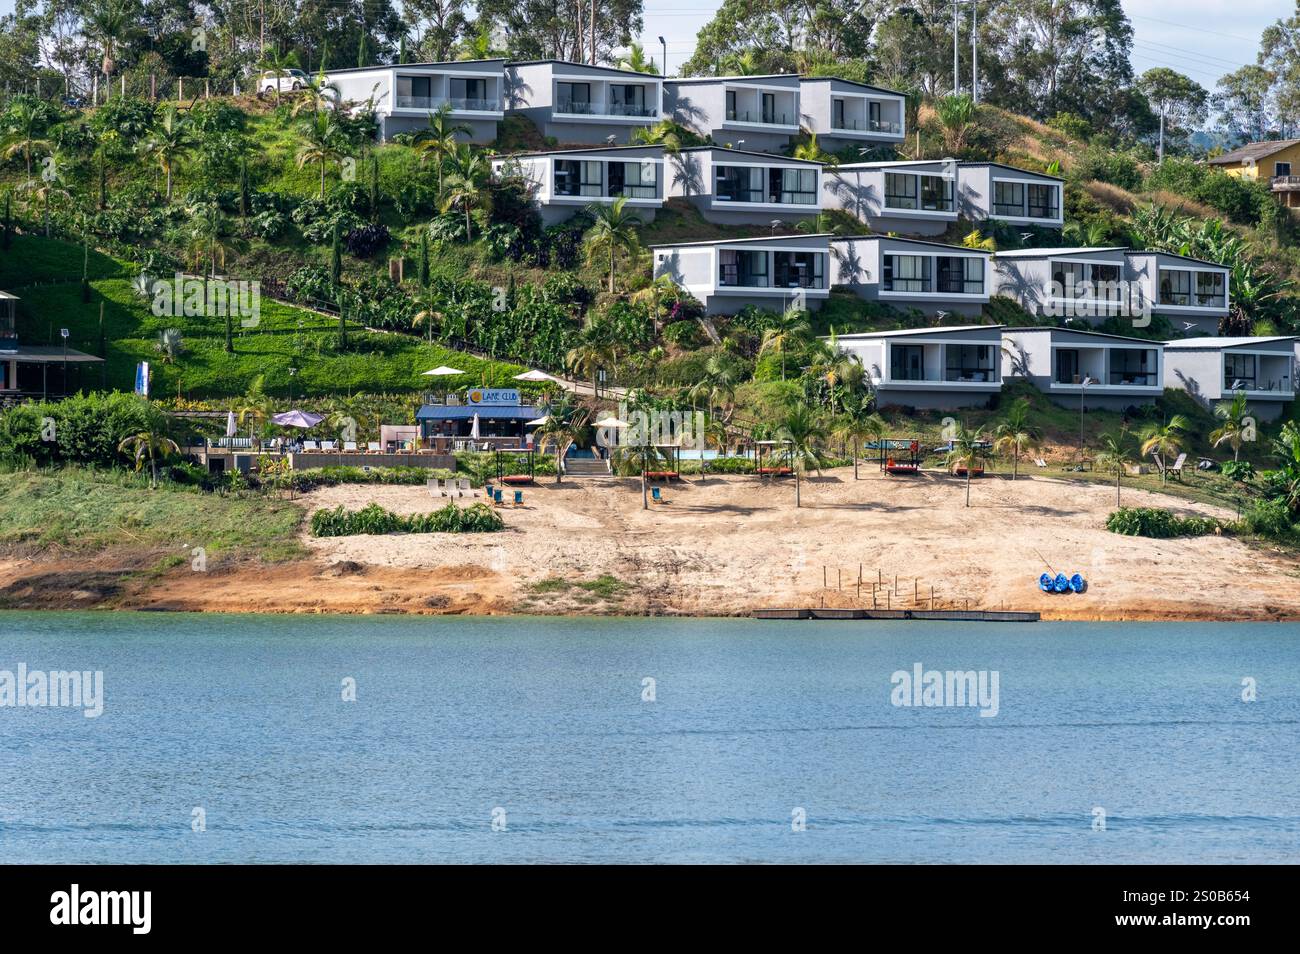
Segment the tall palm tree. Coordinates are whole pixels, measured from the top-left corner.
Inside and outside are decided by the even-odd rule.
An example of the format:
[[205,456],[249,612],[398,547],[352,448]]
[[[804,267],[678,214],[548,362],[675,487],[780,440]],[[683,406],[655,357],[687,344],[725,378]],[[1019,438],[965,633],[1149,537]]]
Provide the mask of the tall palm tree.
[[85,36],[99,46],[101,54],[101,72],[106,81],[114,73],[118,46],[127,39],[132,29],[133,15],[126,5],[118,0],[103,0],[85,14],[83,29]]
[[169,105],[162,112],[144,146],[145,153],[156,161],[159,167],[165,173],[166,189],[166,201],[171,202],[173,194],[173,175],[176,168],[192,146],[192,141],[187,120],[179,114],[174,105]]
[[763,332],[759,350],[760,356],[769,352],[775,352],[781,356],[781,375],[784,382],[786,373],[786,354],[791,350],[803,345],[811,334],[811,328],[802,311],[790,307]]
[[311,163],[318,163],[320,176],[319,198],[324,199],[326,170],[328,163],[341,161],[343,154],[340,131],[334,114],[329,111],[323,111],[314,114],[299,127],[303,141],[296,154],[296,165],[300,169]]
[[1239,454],[1242,444],[1249,439],[1254,429],[1254,421],[1250,414],[1247,399],[1244,391],[1236,391],[1231,401],[1221,401],[1216,403],[1213,414],[1223,423],[1207,436],[1214,447],[1227,442],[1232,448],[1235,462],[1239,460]]
[[151,470],[151,489],[157,489],[157,462],[159,457],[165,458],[179,452],[179,446],[159,427],[150,427],[135,434],[123,438],[118,447],[118,452],[132,454],[137,472],[141,469],[144,459],[148,458]]
[[796,509],[801,507],[801,474],[810,464],[820,476],[822,459],[819,445],[826,437],[825,431],[810,409],[800,403],[784,416],[775,433],[776,439],[785,445],[784,454],[790,462],[795,478]]
[[443,191],[444,167],[449,156],[454,153],[458,144],[457,135],[469,135],[471,130],[468,125],[451,121],[452,106],[450,102],[443,102],[437,109],[428,115],[428,126],[416,133],[413,145],[423,164],[428,157],[432,157],[436,164],[439,196]]
[[627,196],[620,196],[611,204],[597,204],[587,207],[593,218],[593,223],[584,236],[584,245],[589,263],[608,253],[609,277],[608,290],[611,295],[615,292],[616,255],[621,248],[634,259],[640,247],[638,229],[642,223],[639,217],[625,210]]
[[627,53],[619,63],[619,68],[630,71],[648,74],[656,75],[660,72],[656,61],[651,57],[647,57],[644,48],[639,44],[634,42],[630,45]]
[[[324,109],[329,109],[340,103],[341,91],[337,83],[331,82],[323,71],[312,77],[308,77],[303,87],[300,97],[292,108],[291,115],[296,116],[309,110],[314,114]],[[277,80],[277,95],[279,90]]]
[[956,431],[950,441],[950,449],[947,456],[947,465],[953,469],[964,467],[966,472],[965,485],[965,506],[969,509],[971,479],[976,460],[982,451],[980,446],[984,441],[984,434],[982,429],[969,430],[963,421],[957,423]]
[[[735,361],[716,353],[707,359],[701,378],[689,389],[688,393],[692,400],[703,395],[707,403],[710,417],[714,415],[718,405],[730,407],[734,402],[736,389],[743,380]],[[723,420],[731,418],[729,412]]]
[[264,391],[264,375],[257,375],[250,383],[247,391],[238,401],[236,409],[239,423],[249,425],[250,436],[270,419],[273,411],[273,401]]
[[556,458],[556,470],[555,483],[560,484],[562,475],[562,462],[567,451],[579,438],[589,419],[589,411],[566,394],[550,405],[546,410],[546,423],[537,426],[534,433],[538,448],[544,454],[549,447],[555,448]]
[[10,105],[8,111],[8,121],[1,155],[6,161],[19,154],[23,154],[27,176],[31,178],[32,155],[34,151],[51,151],[53,147],[51,141],[44,137],[46,125],[44,112],[34,100],[20,99]]
[[265,73],[271,73],[275,79],[275,97],[277,107],[281,102],[280,79],[288,74],[291,69],[298,69],[302,67],[295,50],[282,54],[273,47],[264,47],[261,52],[261,58],[256,68]]
[[1167,456],[1175,456],[1180,452],[1183,439],[1190,427],[1188,419],[1182,415],[1174,415],[1163,425],[1151,424],[1144,428],[1139,436],[1141,442],[1140,450],[1143,455],[1153,455],[1157,457],[1162,479],[1162,486],[1166,485],[1167,475],[1165,460]]
[[1040,438],[1038,430],[1027,423],[1030,406],[1029,398],[1021,397],[1014,402],[1005,417],[995,427],[993,433],[994,440],[993,444],[994,450],[1000,452],[1011,451],[1013,458],[1013,481],[1018,478],[1018,460],[1020,455],[1037,445]]
[[610,353],[608,347],[602,342],[585,337],[566,354],[565,365],[569,373],[579,378],[591,376],[593,398],[597,394],[598,371],[610,362]]
[[845,400],[835,433],[836,438],[851,445],[855,480],[859,480],[859,460],[863,444],[869,439],[883,434],[887,427],[883,419],[874,412],[874,403],[869,395],[851,396]]
[[451,171],[444,181],[442,193],[442,211],[446,212],[458,207],[464,210],[467,242],[472,238],[471,211],[477,206],[485,204],[487,200],[486,182],[489,169],[483,157],[465,145],[458,145],[453,152],[450,161]]
[[55,198],[71,197],[58,171],[61,164],[56,161],[51,164],[51,172],[38,178],[30,179],[18,186],[18,191],[30,197],[29,202],[39,202],[43,210],[43,231],[48,239],[51,235],[51,204]]
[[1135,463],[1127,439],[1127,433],[1122,430],[1117,434],[1107,434],[1102,436],[1101,441],[1102,447],[1096,458],[1096,466],[1106,472],[1114,471],[1116,478],[1116,505],[1120,507],[1121,499],[1121,478],[1126,469]]

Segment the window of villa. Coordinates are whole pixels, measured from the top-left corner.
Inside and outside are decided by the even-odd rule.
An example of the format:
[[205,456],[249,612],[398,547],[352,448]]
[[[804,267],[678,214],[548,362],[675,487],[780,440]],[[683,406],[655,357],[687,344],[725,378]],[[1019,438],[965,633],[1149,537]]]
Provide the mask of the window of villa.
[[590,111],[591,93],[591,83],[557,82],[557,109],[562,112],[586,112]]
[[715,171],[715,196],[718,200],[741,202],[764,202],[764,170],[758,167],[716,166]]
[[1077,383],[1079,379],[1079,370],[1080,358],[1078,349],[1058,349],[1055,351],[1056,367],[1055,382],[1067,384]]
[[555,194],[562,196],[603,196],[603,163],[595,161],[555,160]]
[[940,176],[920,175],[920,209],[934,211],[953,211],[953,183],[952,179]]
[[1024,184],[1019,182],[1010,182],[994,181],[994,214],[1019,217],[1025,215],[1024,200]]
[[1274,175],[1277,176],[1291,176],[1291,162],[1275,162]]
[[1204,307],[1226,307],[1225,275],[1220,272],[1196,272],[1196,305]]
[[399,76],[397,78],[397,86],[396,93],[398,106],[418,107],[430,105],[431,96],[431,78],[427,76]]
[[929,256],[885,255],[883,263],[883,287],[885,291],[924,292],[930,290],[932,271],[932,260]]
[[984,290],[984,262],[981,258],[963,256],[959,257],[945,256],[937,258],[936,277],[936,287],[938,291],[948,293],[981,295]]
[[652,163],[626,162],[618,162],[609,164],[609,196],[625,195],[631,198],[655,198],[657,194],[657,175],[656,166]]
[[845,101],[842,99],[832,99],[832,127],[839,129],[847,128],[845,125]]
[[924,380],[924,347],[919,345],[904,345],[891,343],[889,347],[890,351],[890,377],[894,380]]
[[726,110],[726,120],[736,121],[737,117],[737,93],[733,90],[727,90],[725,96],[726,102],[725,106]]
[[769,171],[769,201],[787,204],[817,205],[816,185],[817,181],[816,169],[788,169],[774,169]]
[[1028,217],[1056,219],[1060,213],[1057,198],[1059,191],[1057,185],[1041,184],[1030,184],[1027,189],[1028,205]]
[[1160,280],[1159,300],[1161,304],[1181,306],[1191,305],[1191,289],[1192,273],[1184,270],[1160,270]]
[[637,116],[648,115],[645,106],[645,87],[639,85],[623,84],[612,84],[610,88],[611,113],[617,115],[621,114]]
[[878,102],[868,102],[869,128],[873,131],[879,131],[881,127],[881,104]]
[[812,252],[778,251],[773,253],[776,280],[775,287],[823,288],[824,258],[822,253]]
[[1256,390],[1256,355],[1236,354],[1230,352],[1224,354],[1224,389],[1229,391],[1241,389],[1248,390]]
[[986,382],[995,380],[993,358],[993,347],[989,345],[950,345],[945,346],[945,379],[951,381],[977,381]]
[[1155,351],[1151,349],[1111,349],[1109,352],[1110,384],[1154,386],[1157,382],[1155,367]]
[[452,78],[450,83],[451,99],[459,101],[463,101],[480,105],[485,104],[488,98],[487,93],[487,80],[483,78]]
[[885,177],[885,204],[886,208],[907,209],[916,209],[918,205],[918,188],[917,175],[886,172]]
[[[774,124],[778,122],[775,104],[775,94],[771,93],[762,93],[761,97],[762,117],[762,123]],[[781,117],[781,121],[784,122],[784,117]]]
[[723,249],[719,251],[719,286],[756,287],[769,287],[767,251]]

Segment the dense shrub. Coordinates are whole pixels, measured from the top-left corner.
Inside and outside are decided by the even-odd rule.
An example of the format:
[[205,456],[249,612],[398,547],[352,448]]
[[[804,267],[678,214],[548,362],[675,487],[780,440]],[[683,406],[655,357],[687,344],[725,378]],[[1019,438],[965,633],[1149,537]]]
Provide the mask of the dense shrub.
[[1169,157],[1148,176],[1147,186],[1151,189],[1163,189],[1183,195],[1209,205],[1235,222],[1252,225],[1273,223],[1279,215],[1279,208],[1266,185],[1230,175],[1220,170],[1204,166],[1190,159]]
[[321,510],[312,515],[311,534],[318,537],[342,536],[359,534],[378,535],[398,532],[413,533],[463,533],[500,531],[504,525],[500,515],[486,504],[478,503],[462,509],[453,503],[431,513],[404,516],[392,513],[373,503],[358,511],[348,511],[341,506],[333,510]]
[[1233,480],[1244,482],[1254,477],[1255,473],[1254,465],[1248,461],[1227,461],[1222,466],[1221,471],[1224,476]]
[[1163,538],[1206,535],[1220,530],[1222,526],[1218,520],[1206,517],[1179,518],[1169,510],[1157,508],[1120,508],[1109,515],[1105,525],[1109,531],[1124,535]]
[[689,349],[697,346],[703,341],[703,333],[696,321],[676,321],[663,328],[662,335],[665,340],[684,349]]
[[1273,498],[1255,501],[1250,508],[1246,510],[1242,517],[1242,525],[1247,532],[1265,537],[1280,538],[1290,535],[1292,531],[1291,514],[1283,498]]
[[1076,173],[1082,181],[1096,180],[1112,184],[1129,191],[1136,191],[1141,188],[1143,179],[1142,170],[1135,156],[1130,153],[1112,150],[1101,147],[1089,147],[1083,154],[1075,168]]
[[[117,450],[124,438],[148,429],[161,430],[165,423],[162,412],[148,402],[132,394],[118,392],[78,394],[58,402],[32,403],[12,408],[0,415],[0,458],[12,461],[29,459],[38,463],[73,463],[112,466],[126,463],[128,458]],[[45,440],[52,433],[53,440]]]
[[380,224],[367,224],[352,229],[345,234],[343,242],[348,252],[357,258],[368,258],[387,245],[390,240],[390,234],[387,226]]

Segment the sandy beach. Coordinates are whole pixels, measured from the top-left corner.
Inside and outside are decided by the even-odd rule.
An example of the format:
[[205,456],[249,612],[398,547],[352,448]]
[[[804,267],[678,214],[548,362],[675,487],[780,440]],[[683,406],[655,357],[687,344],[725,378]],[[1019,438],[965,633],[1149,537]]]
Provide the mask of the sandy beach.
[[[211,563],[206,573],[180,567],[149,580],[117,573],[112,552],[81,561],[8,560],[0,564],[0,586],[8,606],[112,606],[137,609],[281,612],[435,613],[583,613],[736,615],[775,606],[874,606],[960,608],[1039,610],[1045,619],[1300,619],[1300,559],[1222,536],[1161,540],[1119,536],[1104,530],[1104,519],[1114,507],[1114,487],[1032,476],[975,480],[968,510],[962,480],[937,474],[890,478],[865,465],[859,480],[845,467],[803,481],[801,509],[795,509],[793,481],[761,482],[752,477],[718,477],[674,483],[662,491],[668,502],[643,511],[638,480],[574,479],[526,488],[523,507],[504,507],[505,531],[496,534],[363,536],[317,539],[302,535],[314,558],[270,566]],[[376,503],[399,513],[423,512],[445,504],[420,487],[353,485],[322,489],[299,499],[306,510]],[[1232,519],[1232,512],[1126,488],[1123,503]],[[1083,573],[1090,585],[1085,594],[1049,597],[1035,587],[1042,570]]]

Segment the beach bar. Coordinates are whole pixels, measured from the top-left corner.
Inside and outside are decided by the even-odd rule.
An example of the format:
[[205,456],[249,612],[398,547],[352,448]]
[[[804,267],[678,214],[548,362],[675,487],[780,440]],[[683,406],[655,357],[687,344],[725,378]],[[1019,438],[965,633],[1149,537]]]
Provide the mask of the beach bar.
[[493,450],[497,448],[522,448],[531,445],[531,434],[525,424],[540,417],[543,413],[538,407],[521,403],[520,391],[512,389],[470,388],[466,393],[462,404],[458,395],[449,395],[446,403],[425,403],[416,414],[422,445],[439,453],[448,453],[459,450]]

